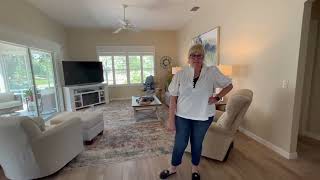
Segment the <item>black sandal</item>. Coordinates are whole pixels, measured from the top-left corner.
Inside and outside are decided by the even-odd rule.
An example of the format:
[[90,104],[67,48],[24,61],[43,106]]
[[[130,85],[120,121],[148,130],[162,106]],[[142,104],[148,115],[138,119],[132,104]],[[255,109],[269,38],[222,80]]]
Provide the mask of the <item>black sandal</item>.
[[174,174],[176,174],[176,172],[172,172],[171,174],[169,170],[163,170],[160,174],[160,179],[166,179],[170,176]]
[[200,174],[196,172],[194,173],[192,173],[192,180],[200,180]]

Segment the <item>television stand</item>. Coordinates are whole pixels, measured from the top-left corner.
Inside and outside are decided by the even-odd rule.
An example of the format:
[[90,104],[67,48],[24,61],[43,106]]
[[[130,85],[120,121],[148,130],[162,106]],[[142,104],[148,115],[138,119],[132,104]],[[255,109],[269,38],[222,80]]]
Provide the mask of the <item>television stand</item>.
[[64,95],[65,105],[67,111],[72,111],[72,112],[85,108],[90,107],[101,104],[108,103],[109,103],[108,86],[108,85],[104,83],[99,83],[101,84],[84,85],[72,86],[67,86],[63,88]]

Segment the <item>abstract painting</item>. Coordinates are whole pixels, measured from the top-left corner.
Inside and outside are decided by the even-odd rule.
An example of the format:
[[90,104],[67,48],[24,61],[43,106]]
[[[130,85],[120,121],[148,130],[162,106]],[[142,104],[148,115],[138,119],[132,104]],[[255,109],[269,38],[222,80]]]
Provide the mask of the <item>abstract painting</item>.
[[202,44],[205,50],[205,56],[204,63],[208,66],[218,65],[219,63],[219,50],[220,32],[220,27],[216,27],[216,28],[197,36],[198,37],[193,38],[192,43],[195,44]]

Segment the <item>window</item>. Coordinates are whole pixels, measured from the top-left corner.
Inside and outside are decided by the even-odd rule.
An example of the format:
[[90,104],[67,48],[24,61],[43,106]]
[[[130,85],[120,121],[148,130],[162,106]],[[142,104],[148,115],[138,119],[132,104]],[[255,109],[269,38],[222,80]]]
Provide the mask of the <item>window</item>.
[[143,79],[146,79],[146,77],[154,74],[154,57],[152,56],[144,56],[142,57],[143,61]]
[[114,62],[114,68],[115,80],[116,84],[127,84],[127,69],[126,56],[113,56]]
[[144,82],[147,76],[152,75],[153,77],[155,73],[154,68],[154,55],[146,53],[127,53],[124,56],[123,53],[103,53],[103,55],[99,55],[99,61],[103,62],[104,77],[105,81],[110,85],[121,85],[140,84]]
[[[9,54],[4,54],[2,55],[0,64],[2,64],[4,70],[3,71],[3,80],[7,82],[3,84],[3,87],[7,86],[7,90],[9,90],[15,93],[17,89],[26,89],[30,87],[31,80],[30,77],[29,72],[27,68],[27,54],[26,56],[27,51],[23,51],[21,50],[19,51],[26,54],[13,54],[15,53]],[[2,89],[5,90],[5,88]]]
[[141,73],[141,60],[140,56],[129,56],[129,62],[130,78],[130,83],[133,84],[137,84],[142,82]]
[[112,69],[113,65],[112,56],[99,56],[99,61],[102,62],[103,66],[103,71],[105,72],[104,75],[104,80],[108,82],[110,84],[114,84],[113,71],[113,67]]

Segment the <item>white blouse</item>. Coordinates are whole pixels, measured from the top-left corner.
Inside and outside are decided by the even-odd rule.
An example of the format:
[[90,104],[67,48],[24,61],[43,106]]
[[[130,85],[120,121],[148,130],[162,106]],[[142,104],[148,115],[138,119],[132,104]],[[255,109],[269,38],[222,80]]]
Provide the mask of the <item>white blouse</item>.
[[208,102],[209,97],[213,95],[215,88],[224,88],[231,84],[232,80],[221,73],[216,66],[212,66],[208,67],[203,65],[199,78],[194,89],[193,87],[193,83],[194,69],[191,67],[185,67],[174,76],[168,88],[169,92],[171,96],[178,96],[177,103],[177,108],[176,115],[188,119],[204,121],[209,119],[207,118],[215,115],[215,104],[209,105]]

